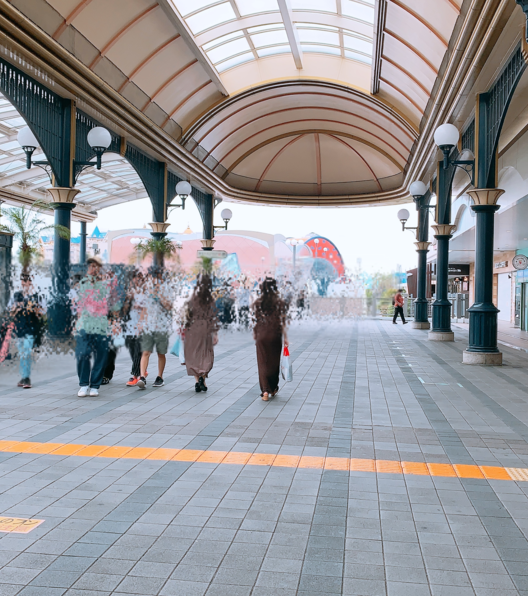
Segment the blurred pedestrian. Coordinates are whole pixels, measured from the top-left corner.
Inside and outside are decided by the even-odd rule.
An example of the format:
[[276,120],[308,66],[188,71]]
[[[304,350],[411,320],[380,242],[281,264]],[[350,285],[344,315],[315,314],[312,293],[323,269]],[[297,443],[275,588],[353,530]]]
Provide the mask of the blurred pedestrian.
[[[140,366],[142,354],[139,324],[142,310],[142,295],[144,279],[140,271],[135,271],[127,292],[122,311],[124,323],[125,344],[129,351],[132,363],[130,377],[126,384],[128,386],[135,386],[139,380],[141,373]],[[147,376],[145,370],[145,378]]]
[[218,342],[218,323],[214,299],[212,292],[212,281],[208,274],[202,274],[198,279],[193,293],[186,306],[185,325],[185,340],[184,345],[185,363],[188,375],[195,377],[195,392],[208,391],[205,381],[213,367],[214,361],[214,347]]
[[275,279],[267,278],[260,284],[260,295],[253,306],[255,324],[253,333],[256,345],[259,380],[262,400],[267,401],[276,395],[279,389],[279,380],[282,346],[289,347],[286,328],[288,305],[280,296]]
[[19,291],[14,294],[14,301],[11,311],[12,320],[14,325],[14,335],[17,339],[17,346],[20,362],[20,371],[21,379],[18,383],[18,387],[22,387],[28,389],[32,387],[30,378],[31,372],[32,353],[41,335],[41,326],[42,312],[38,303],[33,300],[32,297],[25,297],[23,293]]
[[173,296],[171,287],[161,268],[153,268],[150,273],[146,282],[140,303],[142,307],[139,324],[141,335],[140,339],[142,354],[140,365],[140,377],[137,383],[138,388],[145,389],[146,385],[146,373],[151,353],[156,349],[158,361],[158,375],[153,383],[153,387],[162,387],[164,383],[163,375],[166,363],[166,355],[168,351],[169,338],[172,330],[172,322]]
[[98,396],[106,363],[109,343],[109,314],[119,310],[119,304],[116,293],[112,287],[110,280],[102,278],[102,259],[98,256],[94,256],[87,259],[87,275],[79,283],[74,294],[74,308],[77,318],[75,327],[76,345],[75,351],[80,388],[78,392],[78,397]]

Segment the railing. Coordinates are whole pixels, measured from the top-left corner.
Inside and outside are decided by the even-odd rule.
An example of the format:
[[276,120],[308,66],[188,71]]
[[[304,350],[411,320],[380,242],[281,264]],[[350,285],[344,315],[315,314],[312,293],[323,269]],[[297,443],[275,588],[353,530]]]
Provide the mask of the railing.
[[[458,320],[468,318],[467,311],[470,305],[468,294],[456,293],[458,294],[449,294],[448,297],[451,303],[451,318]],[[415,305],[413,296],[409,295],[405,301],[404,314],[406,318],[414,318],[415,314]],[[388,305],[380,305],[379,310],[382,316],[392,317],[394,314],[394,306],[390,304]],[[432,318],[432,306],[436,298],[432,298],[428,300],[428,318]]]

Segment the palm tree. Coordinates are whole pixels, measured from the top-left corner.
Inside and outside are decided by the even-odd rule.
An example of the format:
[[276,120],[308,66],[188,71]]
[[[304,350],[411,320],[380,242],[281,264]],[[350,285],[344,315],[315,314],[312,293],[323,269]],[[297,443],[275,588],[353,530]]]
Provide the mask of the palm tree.
[[0,231],[10,233],[14,235],[14,240],[18,242],[19,246],[19,260],[22,266],[22,274],[27,275],[35,257],[40,254],[39,247],[40,238],[43,233],[49,231],[57,231],[60,238],[70,240],[70,231],[67,227],[53,224],[47,225],[44,220],[39,217],[40,213],[45,209],[49,209],[48,204],[42,201],[37,201],[27,209],[25,206],[19,207],[12,207],[4,211],[2,215],[8,221],[7,225],[0,223]]
[[141,260],[144,260],[147,256],[152,255],[157,265],[163,267],[164,259],[166,258],[170,259],[175,256],[177,249],[174,243],[166,237],[159,239],[150,238],[144,241],[142,240],[136,247],[136,253]]

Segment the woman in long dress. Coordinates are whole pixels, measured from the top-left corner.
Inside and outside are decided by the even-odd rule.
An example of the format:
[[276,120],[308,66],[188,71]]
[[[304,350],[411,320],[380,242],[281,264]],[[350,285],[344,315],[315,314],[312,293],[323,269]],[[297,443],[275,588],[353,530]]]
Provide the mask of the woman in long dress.
[[215,302],[212,293],[212,280],[207,274],[203,274],[197,279],[197,284],[191,297],[186,306],[185,340],[184,345],[185,363],[188,375],[194,377],[196,382],[195,387],[195,392],[207,391],[208,388],[205,381],[214,364],[214,347],[218,342],[218,326]]
[[253,333],[256,344],[259,379],[262,400],[267,401],[277,393],[279,388],[279,380],[282,346],[289,346],[286,330],[286,324],[287,304],[279,297],[276,281],[272,278],[267,278],[260,284],[260,294],[253,306],[255,324]]

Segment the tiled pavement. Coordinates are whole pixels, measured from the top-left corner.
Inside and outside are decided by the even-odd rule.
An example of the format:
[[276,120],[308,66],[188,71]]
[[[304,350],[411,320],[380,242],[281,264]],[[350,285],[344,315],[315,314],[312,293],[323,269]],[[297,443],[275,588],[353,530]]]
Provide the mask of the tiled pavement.
[[[0,456],[0,515],[46,520],[29,534],[0,533],[0,596],[219,595],[238,596],[348,595],[365,596],[528,596],[528,482],[217,463],[101,458],[2,452]],[[269,404],[259,400],[254,352],[249,334],[225,334],[221,339],[208,393],[197,395],[176,359],[170,359],[164,388],[141,391],[124,387],[129,365],[126,353],[120,354],[115,379],[96,399],[77,399],[73,360],[63,355],[37,365],[33,390],[10,389],[16,374],[0,368],[0,440],[9,440],[223,451],[528,468],[528,354],[504,347],[504,368],[465,367],[460,362],[468,334],[458,330],[455,344],[428,343],[425,333],[379,321],[304,323],[291,331],[295,378]]]

